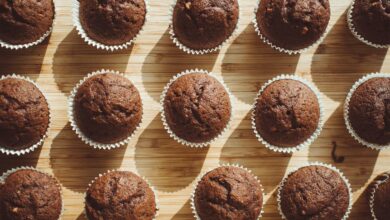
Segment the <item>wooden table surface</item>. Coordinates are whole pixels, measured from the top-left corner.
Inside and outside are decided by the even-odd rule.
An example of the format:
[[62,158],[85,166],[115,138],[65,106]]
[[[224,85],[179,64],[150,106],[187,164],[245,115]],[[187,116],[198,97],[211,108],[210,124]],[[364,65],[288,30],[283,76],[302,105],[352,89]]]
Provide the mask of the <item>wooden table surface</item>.
[[[257,36],[251,23],[256,0],[241,0],[242,15],[237,36],[218,53],[201,56],[192,56],[185,54],[175,47],[169,39],[168,30],[170,0],[150,0],[150,18],[143,33],[131,49],[112,53],[99,51],[85,44],[72,26],[71,11],[71,0],[55,0],[57,13],[53,34],[45,44],[26,50],[16,52],[0,49],[0,74],[16,73],[28,76],[37,81],[47,95],[51,107],[53,121],[49,136],[42,147],[31,154],[20,157],[0,156],[0,173],[10,168],[24,165],[33,166],[53,174],[63,184],[65,209],[63,219],[83,219],[83,193],[91,179],[107,170],[121,168],[133,171],[149,180],[157,190],[160,202],[159,219],[192,219],[189,200],[195,179],[205,171],[222,163],[238,163],[252,170],[261,180],[265,188],[266,197],[264,219],[280,219],[277,209],[275,191],[283,176],[292,169],[308,162],[318,161],[333,164],[343,171],[353,186],[354,205],[350,219],[370,219],[364,194],[365,186],[379,173],[390,170],[390,150],[379,152],[365,148],[352,139],[347,133],[342,116],[342,108],[345,97],[354,82],[362,76],[371,72],[390,72],[390,54],[387,50],[371,48],[361,43],[352,36],[346,24],[346,12],[351,0],[330,0],[332,7],[331,30],[321,45],[299,56],[291,56],[279,53],[262,43]],[[71,130],[67,117],[67,98],[72,87],[88,73],[103,68],[124,72],[131,78],[141,92],[145,110],[143,127],[126,147],[111,151],[97,151],[82,143]],[[282,73],[291,73],[312,80],[322,92],[326,112],[324,130],[312,146],[291,156],[271,152],[256,140],[250,125],[250,107],[258,89],[268,80]],[[231,129],[207,149],[189,149],[171,140],[163,128],[159,114],[159,97],[163,87],[173,75],[189,68],[203,68],[222,76],[234,96],[235,113]],[[331,156],[332,142],[338,143],[337,155],[346,157],[343,163],[334,163]]]

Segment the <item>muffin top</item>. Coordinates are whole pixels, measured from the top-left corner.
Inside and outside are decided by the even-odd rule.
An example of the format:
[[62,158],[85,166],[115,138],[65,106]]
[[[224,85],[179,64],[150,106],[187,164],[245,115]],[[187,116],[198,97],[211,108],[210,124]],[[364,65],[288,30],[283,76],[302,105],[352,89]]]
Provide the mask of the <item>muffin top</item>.
[[156,207],[155,196],[153,191],[143,179],[131,172],[123,171],[114,171],[103,175],[94,181],[87,191],[85,206],[86,214],[90,220],[113,219],[140,220],[150,220],[154,219],[157,210]]
[[301,168],[289,175],[280,192],[281,203],[280,206],[285,217],[290,220],[324,220],[335,219],[339,220],[343,218],[347,211],[349,206],[349,190],[347,185],[338,172],[323,166],[313,165]]
[[179,41],[188,48],[196,50],[208,49],[212,49],[217,47],[230,37],[234,31],[237,25],[239,16],[239,6],[237,0],[178,0],[174,8],[172,25],[174,33]]
[[55,13],[53,0],[39,0],[41,1],[33,0],[2,0],[0,3],[0,40],[10,44],[25,44],[34,42],[40,39],[52,26]]
[[370,143],[373,143],[381,145],[386,145],[390,144],[390,78],[372,78],[360,85],[353,93],[349,103],[349,120],[352,127],[356,134],[361,138]]
[[231,110],[231,106],[229,96],[223,85],[216,79],[208,74],[198,73],[190,73],[182,76],[175,80],[170,86],[166,94],[163,105],[166,121],[172,131],[179,137],[187,141],[195,143],[201,143],[210,141],[219,135],[225,128],[230,120]]
[[12,150],[19,150],[28,148],[37,143],[45,136],[49,125],[49,109],[48,104],[44,96],[36,86],[30,82],[22,79],[12,78],[6,78],[0,81],[0,146]]
[[262,187],[257,179],[250,173],[244,169],[231,166],[224,166],[213,170],[204,175],[196,188],[194,201],[197,214],[203,220],[224,220],[228,219],[243,220],[257,220],[261,212],[263,204],[263,200]]
[[58,220],[62,211],[62,201],[59,183],[52,177],[37,171],[29,169],[22,169],[10,174],[0,186],[0,218],[10,220],[23,220],[27,219],[42,220]]
[[352,23],[354,26],[356,31],[366,40],[375,44],[385,45],[390,43],[390,1],[386,0],[354,0],[354,7],[352,13]]
[[134,85],[125,77],[118,74],[106,73],[92,76],[83,82],[77,90],[74,100],[74,114],[76,124],[83,134],[94,141],[106,144],[113,144],[124,140],[131,136],[141,122],[143,109],[140,94]]
[[147,12],[145,2],[144,0],[80,0],[80,8],[79,15],[81,24],[84,30],[90,38],[100,43],[107,45],[120,45],[128,42],[135,38],[144,25]]
[[306,85],[296,80],[285,79],[275,81],[268,85],[262,93],[258,97],[256,102],[254,116],[256,129],[260,136],[267,142],[278,147],[294,147],[304,142],[311,137],[318,127],[320,116],[320,108],[318,100],[314,92]]
[[387,220],[390,215],[390,188],[389,173],[387,173],[382,175],[383,180],[382,180],[381,184],[379,184],[377,189],[376,190],[374,195],[373,210],[375,216],[377,220]]
[[256,16],[258,27],[262,35],[273,44],[279,47],[290,50],[298,50],[306,48],[318,41],[325,32],[330,19],[330,6],[328,0],[261,0]]

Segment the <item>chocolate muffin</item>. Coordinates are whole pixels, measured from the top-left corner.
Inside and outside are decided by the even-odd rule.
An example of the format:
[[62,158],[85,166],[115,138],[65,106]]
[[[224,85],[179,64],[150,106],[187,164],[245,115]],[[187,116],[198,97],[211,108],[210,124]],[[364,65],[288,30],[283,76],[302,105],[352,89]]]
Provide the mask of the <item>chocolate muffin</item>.
[[350,205],[350,196],[349,187],[338,172],[324,166],[313,165],[311,166],[303,167],[292,173],[288,176],[280,190],[279,194],[280,198],[280,209],[284,216],[289,220],[330,220],[328,219],[341,220],[346,214]]
[[389,218],[390,214],[390,184],[389,177],[390,179],[389,173],[385,173],[378,177],[376,181],[378,181],[375,185],[375,190],[371,195],[371,197],[369,203],[372,202],[371,209],[372,215],[376,217],[376,220],[386,220]]
[[28,219],[41,220],[59,220],[62,210],[62,201],[59,183],[52,177],[37,171],[29,169],[22,169],[14,172],[7,176],[4,181],[0,186],[0,218],[10,220],[24,220]]
[[326,30],[330,19],[330,6],[328,0],[265,0],[261,0],[256,15],[257,25],[260,32],[263,36],[274,45],[281,48],[289,50],[298,50],[307,48],[317,42],[322,36]]
[[348,109],[349,113],[348,119],[354,132],[361,138],[367,142],[382,145],[386,145],[390,144],[390,78],[380,77],[374,78],[368,80],[359,86],[353,93],[350,100]]
[[352,24],[356,32],[360,35],[366,40],[372,43],[382,45],[390,45],[390,2],[387,0],[354,0],[352,14]]
[[198,184],[195,191],[194,198],[195,211],[202,220],[224,220],[228,219],[235,220],[257,220],[261,213],[263,201],[262,187],[257,179],[250,173],[244,169],[231,166],[224,166],[213,170],[204,175]]
[[290,147],[295,147],[309,139],[315,132],[319,126],[320,114],[320,108],[319,101],[315,93],[306,85],[300,81],[289,79],[281,79],[273,82],[266,87],[258,97],[255,105],[254,116],[254,120],[257,133],[261,136],[263,140],[272,145],[283,148]]
[[127,43],[136,37],[141,30],[145,22],[147,10],[146,9],[146,5],[144,0],[80,0],[79,17],[82,27],[88,36],[90,38],[102,44],[109,45],[119,45]]
[[91,184],[86,193],[85,209],[88,220],[115,219],[138,220],[153,220],[157,211],[155,197],[153,190],[149,186],[143,179],[131,172],[119,171],[113,171],[115,172],[110,172],[103,175],[97,179]]
[[46,34],[52,27],[55,13],[54,4],[53,0],[11,0],[13,1],[2,0],[0,3],[0,40],[10,44],[26,44],[34,42],[38,40]]
[[0,147],[13,151],[16,151],[28,148],[38,143],[41,139],[45,137],[49,124],[50,113],[47,101],[41,91],[32,83],[26,80],[15,78],[5,78],[0,81]]
[[178,0],[174,8],[172,22],[172,26],[175,37],[180,41],[180,43],[193,50],[214,49],[220,45],[230,37],[236,28],[239,16],[239,6],[237,0]]
[[165,95],[163,106],[165,119],[169,127],[177,137],[193,143],[202,143],[210,141],[218,136],[226,127],[230,119],[231,113],[231,105],[229,95],[222,84],[216,79],[208,74],[200,73],[190,73],[177,78],[169,87]]
[[96,142],[104,144],[114,144],[125,140],[132,135],[142,120],[142,113],[143,113],[141,97],[138,91],[131,81],[125,77],[118,74],[109,73],[95,75],[85,80],[78,88],[74,98],[74,107],[73,112],[76,125],[85,136]]

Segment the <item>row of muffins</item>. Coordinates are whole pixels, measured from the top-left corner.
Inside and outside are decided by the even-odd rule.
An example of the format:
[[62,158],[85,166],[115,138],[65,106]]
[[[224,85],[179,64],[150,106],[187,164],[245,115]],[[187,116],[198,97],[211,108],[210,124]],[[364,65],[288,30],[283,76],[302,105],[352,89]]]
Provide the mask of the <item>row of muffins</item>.
[[[277,50],[291,54],[301,53],[313,45],[320,42],[326,32],[331,15],[329,1],[323,0],[284,1],[279,0],[261,0],[255,10],[255,17],[253,21],[256,31],[263,41]],[[218,50],[236,32],[239,21],[239,0],[177,0],[171,10],[170,34],[173,41],[179,48],[188,53],[195,54],[204,54]],[[74,24],[82,38],[89,44],[99,49],[103,49],[112,51],[127,48],[136,38],[143,29],[148,17],[148,9],[146,0],[127,0],[123,1],[111,0],[102,1],[92,0],[73,0],[73,16]],[[40,43],[51,33],[55,16],[54,0],[16,0],[0,2],[0,45],[5,48],[16,49],[31,47]],[[354,0],[351,6],[347,17],[350,29],[354,36],[369,45],[379,48],[389,47],[390,43],[390,2],[381,0]]]
[[[348,218],[352,208],[352,193],[350,184],[341,171],[330,165],[319,163],[313,163],[299,168],[289,173],[279,184],[277,199],[280,214],[283,219],[292,220],[317,219],[331,219],[344,220]],[[260,180],[249,170],[238,165],[222,165],[204,174],[197,180],[191,196],[191,204],[195,219],[202,220],[213,220],[236,219],[257,220],[263,215],[264,197],[263,188]],[[89,220],[112,219],[137,219],[150,220],[155,219],[159,211],[157,194],[147,181],[130,171],[109,171],[95,178],[89,185],[86,191],[84,213]],[[34,168],[26,167],[11,169],[0,177],[0,218],[9,220],[24,219],[34,219],[57,220],[61,217],[64,207],[61,186],[57,179]],[[370,210],[374,220],[388,220],[389,210],[387,206],[390,201],[390,180],[388,172],[378,176],[368,187],[370,193],[368,199]]]
[[[86,144],[98,149],[113,149],[124,145],[129,141],[141,124],[144,110],[140,94],[132,82],[122,74],[112,71],[102,70],[90,74],[80,81],[70,94],[68,106],[69,120],[74,131]],[[198,69],[185,71],[173,77],[163,90],[161,97],[161,117],[164,127],[172,138],[184,145],[192,147],[205,147],[217,139],[228,129],[234,111],[231,100],[232,96],[223,81],[213,73]],[[319,92],[315,85],[297,76],[281,75],[265,83],[257,95],[252,110],[252,127],[256,136],[267,148],[277,152],[291,153],[311,144],[320,134],[323,124],[323,108]],[[42,144],[48,132],[50,121],[49,105],[44,95],[33,81],[20,76],[10,75],[0,78],[0,151],[7,154],[15,154],[19,155],[31,152]],[[344,110],[344,116],[347,129],[356,140],[367,147],[379,150],[389,148],[390,142],[390,74],[378,73],[364,76],[353,85],[346,99]]]

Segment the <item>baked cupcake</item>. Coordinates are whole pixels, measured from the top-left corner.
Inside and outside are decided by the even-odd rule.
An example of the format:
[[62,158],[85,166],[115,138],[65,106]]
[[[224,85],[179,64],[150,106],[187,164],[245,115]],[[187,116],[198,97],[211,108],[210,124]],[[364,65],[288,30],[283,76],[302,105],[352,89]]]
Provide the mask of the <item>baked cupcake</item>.
[[93,0],[74,0],[74,21],[79,33],[87,43],[96,47],[99,49],[114,50],[128,48],[143,28],[146,21],[147,7],[144,0],[107,0],[103,1]]
[[311,165],[309,166],[302,167],[288,175],[282,182],[279,188],[278,197],[278,201],[279,209],[283,219],[292,220],[310,220],[314,219],[319,220],[326,220],[333,219],[342,220],[347,219],[352,205],[351,195],[352,195],[349,183],[337,169],[326,165]]
[[390,147],[390,74],[371,74],[361,79],[357,82],[355,84],[348,94],[345,104],[344,114],[347,128],[352,136],[362,144],[366,146],[380,150],[386,148]]
[[34,219],[59,220],[62,213],[62,195],[60,186],[58,181],[52,177],[48,175],[33,169],[34,168],[19,168],[10,171],[1,177],[0,182],[0,219],[14,220],[29,219]]
[[73,128],[82,140],[93,147],[101,149],[111,149],[126,144],[139,126],[141,122],[143,110],[141,98],[137,89],[130,80],[118,73],[110,71],[104,70],[91,74],[81,81],[72,92],[70,99],[70,120]]
[[185,52],[193,54],[203,54],[216,51],[216,50],[220,49],[221,45],[231,37],[237,26],[239,18],[239,6],[237,0],[221,0],[217,1],[213,0],[177,0],[172,12],[171,31],[170,30],[171,37],[176,45]]
[[371,46],[379,48],[386,48],[390,46],[390,2],[386,0],[354,0],[348,14],[348,21],[349,27],[354,36],[363,42]]
[[196,219],[209,220],[241,219],[250,220],[256,220],[261,216],[263,205],[263,192],[261,184],[253,174],[246,170],[246,169],[234,166],[222,166],[205,174],[198,183],[192,197],[192,206]]
[[226,87],[218,80],[213,76],[207,72],[202,70],[191,70],[175,76],[165,88],[161,98],[162,113],[161,114],[163,123],[165,128],[172,137],[180,143],[192,147],[201,147],[206,146],[220,136],[227,127],[231,119],[232,109],[229,93]]
[[5,1],[0,1],[0,46],[12,49],[26,48],[41,43],[50,33],[52,29],[55,13],[54,4],[53,0],[42,0],[38,1],[34,0],[21,0]]
[[387,220],[390,215],[390,183],[389,179],[390,177],[390,173],[386,173],[382,174],[375,179],[371,185],[372,185],[372,189],[369,200],[370,209],[372,216],[374,220]]
[[330,18],[330,6],[328,0],[307,0],[295,1],[273,0],[260,0],[258,7],[255,11],[256,17],[254,20],[256,30],[264,42],[276,49],[282,52],[286,52],[290,54],[295,54],[300,53],[311,46],[320,41],[326,31]]
[[135,219],[150,220],[154,219],[157,213],[156,197],[154,192],[145,180],[131,172],[123,171],[114,171],[101,175],[92,182],[86,192],[85,205],[85,212],[87,219],[91,220],[112,219]]
[[258,94],[257,98],[254,105],[252,115],[252,123],[254,131],[259,140],[268,148],[277,152],[290,153],[295,151],[312,143],[320,133],[322,125],[322,110],[317,89],[306,81],[300,78],[292,76],[285,76],[283,75],[272,80],[265,84]]
[[48,103],[44,95],[31,80],[15,75],[0,78],[0,152],[13,155],[20,155],[31,152],[43,143],[48,131],[50,119],[50,115]]

